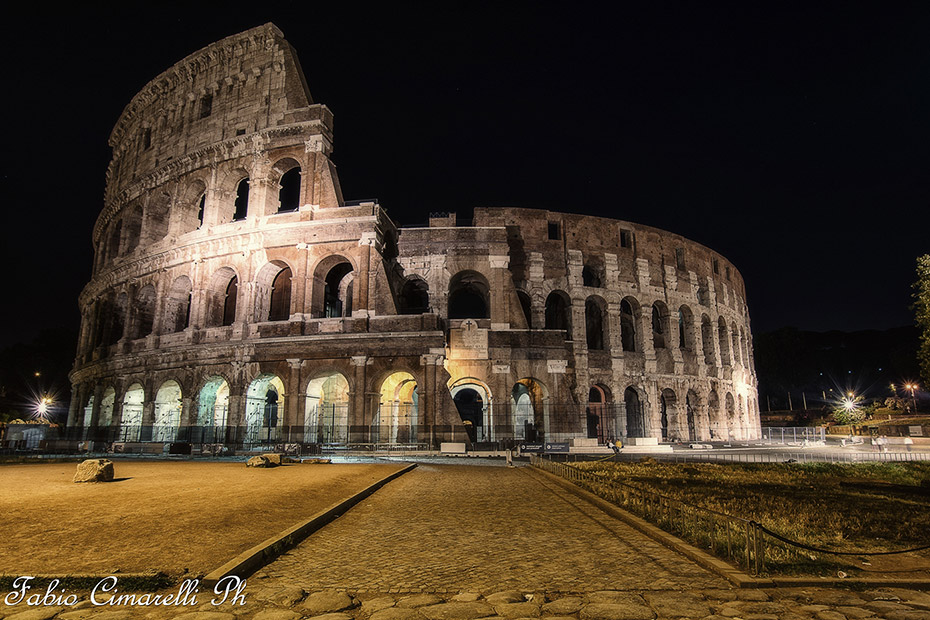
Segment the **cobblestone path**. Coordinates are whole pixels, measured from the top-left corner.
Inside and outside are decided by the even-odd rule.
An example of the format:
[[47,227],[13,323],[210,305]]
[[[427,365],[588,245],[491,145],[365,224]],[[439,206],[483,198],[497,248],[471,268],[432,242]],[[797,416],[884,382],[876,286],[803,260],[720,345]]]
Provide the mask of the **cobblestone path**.
[[417,469],[395,480],[250,578],[255,587],[273,583],[275,588],[300,587],[308,591],[329,588],[359,592],[489,593],[507,589],[555,592],[587,592],[601,590],[661,590],[729,587],[726,581],[547,481],[540,480],[519,468],[421,465]]

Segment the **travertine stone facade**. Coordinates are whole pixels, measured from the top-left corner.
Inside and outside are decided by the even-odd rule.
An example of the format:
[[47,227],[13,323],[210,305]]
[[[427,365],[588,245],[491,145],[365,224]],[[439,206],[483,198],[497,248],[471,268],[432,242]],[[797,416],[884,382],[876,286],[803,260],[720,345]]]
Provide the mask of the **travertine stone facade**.
[[94,229],[94,276],[81,294],[82,330],[72,379],[74,392],[69,425],[118,430],[120,439],[163,441],[182,439],[246,444],[260,442],[436,444],[451,439],[481,442],[651,436],[674,440],[753,437],[760,428],[745,289],[738,271],[723,257],[678,235],[624,221],[530,209],[476,208],[473,226],[457,226],[455,214],[433,214],[427,228],[398,228],[376,202],[345,202],[332,161],[333,117],[327,106],[313,103],[295,54],[274,25],[267,24],[209,45],[155,78],[126,106],[109,139],[113,149],[103,210]]

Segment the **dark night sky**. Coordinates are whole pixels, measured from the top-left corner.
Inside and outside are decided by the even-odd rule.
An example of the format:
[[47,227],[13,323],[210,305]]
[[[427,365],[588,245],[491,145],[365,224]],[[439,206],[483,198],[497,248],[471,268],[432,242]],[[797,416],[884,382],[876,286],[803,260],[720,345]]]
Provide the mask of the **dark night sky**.
[[336,117],[335,158],[346,199],[377,197],[399,225],[425,222],[429,211],[454,211],[467,218],[473,206],[522,206],[615,217],[678,232],[731,258],[745,277],[754,332],[790,325],[813,330],[881,329],[913,323],[909,307],[916,255],[930,251],[930,3],[857,5],[651,3],[608,5],[433,3],[415,9],[388,3],[373,11],[349,3],[277,2],[267,10],[237,10],[229,4],[169,9],[126,9],[12,16],[3,37],[4,62],[2,197],[4,203],[5,317],[0,345],[30,339],[41,327],[77,327],[77,295],[91,274],[91,230],[102,205],[108,134],[122,109],[143,85],[186,55],[218,39],[272,20],[298,51],[315,102],[328,104]]

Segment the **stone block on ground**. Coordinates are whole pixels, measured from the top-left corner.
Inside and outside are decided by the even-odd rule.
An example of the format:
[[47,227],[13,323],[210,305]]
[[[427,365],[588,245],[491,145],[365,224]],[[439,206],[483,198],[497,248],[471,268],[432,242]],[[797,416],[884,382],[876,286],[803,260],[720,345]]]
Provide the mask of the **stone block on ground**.
[[509,619],[532,618],[537,618],[540,614],[540,608],[536,603],[530,602],[516,602],[512,603],[501,603],[493,606],[495,610],[500,617]]
[[486,599],[487,603],[494,606],[504,603],[520,603],[526,600],[522,592],[510,590],[512,591],[503,591],[494,593],[487,596]]
[[264,455],[260,455],[249,458],[246,463],[246,467],[263,468],[267,468],[276,467],[278,464],[273,463]]
[[389,596],[383,596],[371,599],[362,602],[361,609],[362,614],[371,614],[394,606],[395,602],[393,598]]
[[480,618],[490,617],[495,615],[495,610],[488,604],[481,602],[451,602],[428,606],[419,608],[419,612],[424,616],[430,620],[474,620]]
[[309,458],[307,459],[302,459],[300,462],[303,464],[331,464],[331,459],[321,458]]
[[581,610],[579,617],[583,620],[652,620],[656,617],[652,609],[642,604],[630,603],[590,603]]
[[266,609],[256,614],[252,620],[298,620],[302,616],[298,613],[290,610],[280,609]]
[[287,461],[285,455],[278,453],[266,453],[259,455],[267,459],[271,463],[277,466],[281,465]]
[[426,606],[435,605],[443,601],[436,595],[423,593],[404,597],[397,601],[397,607],[402,608],[414,608]]
[[543,610],[545,613],[555,615],[568,615],[576,613],[583,607],[584,603],[580,597],[569,596],[555,600],[544,605]]
[[370,620],[417,620],[421,617],[417,608],[408,608],[390,607],[373,613],[370,617]]
[[710,607],[701,597],[691,593],[681,592],[646,592],[643,596],[659,616],[663,618],[680,618],[703,617],[711,614]]
[[114,480],[114,471],[113,462],[107,459],[87,459],[78,464],[73,480],[74,483],[93,482],[106,482]]
[[354,606],[353,600],[345,593],[332,590],[324,590],[324,591],[313,593],[307,596],[302,608],[315,615],[325,614],[331,612],[339,612]]

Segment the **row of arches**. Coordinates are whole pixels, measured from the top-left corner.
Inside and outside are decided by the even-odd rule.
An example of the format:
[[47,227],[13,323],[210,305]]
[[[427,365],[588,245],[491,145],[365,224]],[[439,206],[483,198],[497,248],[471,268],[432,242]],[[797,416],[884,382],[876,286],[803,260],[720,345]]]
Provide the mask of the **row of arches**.
[[[643,307],[635,297],[627,296],[620,301],[619,312],[620,345],[623,351],[636,352],[644,350],[644,338],[651,338],[653,349],[658,351],[676,347],[683,351],[695,351],[698,331],[693,312],[688,305],[681,305],[676,313],[674,327],[677,338],[673,338],[672,316],[667,305],[661,301],[656,301],[649,306]],[[743,328],[734,322],[729,325],[721,315],[716,322],[716,341],[722,364],[752,365],[751,345]],[[585,337],[588,350],[609,350],[610,324],[607,300],[597,295],[591,295],[586,298],[584,307]],[[554,290],[547,296],[545,306],[545,329],[565,330],[567,339],[573,338],[571,304],[569,296],[564,291]],[[705,312],[700,319],[700,340],[705,363],[712,365],[716,364],[714,324]],[[531,319],[529,296],[522,292],[521,299],[527,318]],[[648,317],[648,323],[651,333],[645,333],[646,325],[642,320],[645,313]]]
[[250,173],[243,168],[237,168],[227,173],[222,181],[213,185],[208,174],[190,180],[175,199],[167,192],[153,193],[146,201],[139,200],[123,208],[121,215],[110,222],[98,246],[95,266],[99,269],[120,257],[130,254],[141,245],[156,243],[170,234],[181,235],[200,229],[205,223],[216,224],[245,220],[256,212],[260,214],[293,212],[299,209],[302,190],[302,168],[298,161],[290,157],[285,157],[272,164],[268,177],[258,180],[258,186],[269,186],[262,207],[256,208],[256,198]]

